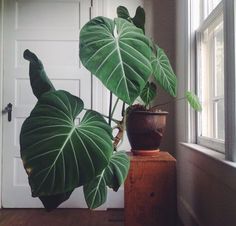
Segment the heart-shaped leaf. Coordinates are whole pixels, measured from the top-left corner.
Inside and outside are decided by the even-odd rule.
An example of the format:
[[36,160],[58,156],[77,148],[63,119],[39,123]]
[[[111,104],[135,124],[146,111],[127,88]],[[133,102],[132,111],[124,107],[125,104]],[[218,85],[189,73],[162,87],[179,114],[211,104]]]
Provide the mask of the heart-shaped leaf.
[[27,173],[29,177],[29,181],[32,192],[32,196],[46,196],[59,194],[69,192],[79,186],[86,184],[93,178],[102,172],[102,171],[109,163],[113,148],[111,139],[112,135],[112,130],[101,115],[94,111],[87,111],[79,125],[75,125],[74,121],[83,108],[83,104],[82,100],[65,91],[52,91],[44,94],[39,98],[38,102],[28,118],[24,122],[22,127],[20,136],[21,156]]
[[153,71],[154,76],[159,85],[172,96],[175,97],[176,97],[176,93],[177,79],[175,74],[174,73],[168,58],[163,49],[159,48],[156,44],[155,49],[155,54],[153,54],[153,58],[151,62],[152,63]]
[[38,59],[36,55],[27,49],[27,50],[24,51],[24,58],[30,62],[29,73],[30,77],[30,81],[31,85],[34,95],[38,98],[40,98],[40,96],[46,92],[51,91],[55,91],[55,89],[51,82],[48,78],[43,66],[42,62]]
[[122,184],[123,184],[127,176],[130,164],[127,154],[123,152],[115,152],[112,156],[108,165],[103,171],[103,172],[94,179],[84,186],[83,188],[85,199],[87,204],[90,209],[94,209],[98,207],[104,203],[106,201],[107,197],[107,186],[111,188],[115,191],[117,191]]
[[188,102],[193,109],[197,111],[202,111],[202,107],[199,100],[198,96],[197,96],[193,93],[189,91],[186,92],[186,97]]
[[151,82],[147,82],[146,86],[145,86],[140,95],[141,98],[145,104],[146,105],[147,105],[155,98],[156,94],[156,89],[157,89],[156,85],[153,82],[149,83]]
[[151,51],[148,38],[144,35],[142,31],[124,19],[120,18],[115,19],[114,21],[103,17],[97,17],[88,22],[82,29],[80,33],[80,58],[84,66],[100,79],[105,86],[122,100],[128,104],[132,104],[136,98],[137,98],[144,87],[152,70],[150,62],[151,55]]

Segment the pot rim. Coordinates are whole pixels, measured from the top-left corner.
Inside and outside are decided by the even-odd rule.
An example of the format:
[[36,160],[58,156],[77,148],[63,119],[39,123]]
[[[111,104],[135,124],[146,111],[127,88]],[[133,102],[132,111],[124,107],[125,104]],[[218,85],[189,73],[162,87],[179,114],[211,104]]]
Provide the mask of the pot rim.
[[154,112],[146,111],[138,110],[136,111],[132,111],[131,114],[140,114],[155,115],[167,115],[170,114],[166,111],[162,111]]

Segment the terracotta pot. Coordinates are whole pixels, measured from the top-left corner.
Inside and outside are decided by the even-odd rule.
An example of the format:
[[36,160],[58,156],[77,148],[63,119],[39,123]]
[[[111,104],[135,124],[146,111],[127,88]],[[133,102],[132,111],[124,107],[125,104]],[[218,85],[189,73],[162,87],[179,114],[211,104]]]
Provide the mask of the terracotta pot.
[[158,148],[159,148],[166,124],[166,116],[169,112],[157,112],[139,111],[135,110],[130,112],[127,118],[126,125],[127,133],[128,137],[132,150],[131,150],[134,154],[143,155],[152,155],[158,152]]

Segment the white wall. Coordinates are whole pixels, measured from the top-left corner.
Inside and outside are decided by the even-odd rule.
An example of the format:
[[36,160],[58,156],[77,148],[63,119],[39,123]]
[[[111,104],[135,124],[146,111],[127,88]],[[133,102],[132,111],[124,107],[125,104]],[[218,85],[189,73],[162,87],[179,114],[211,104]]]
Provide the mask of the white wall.
[[[177,155],[177,183],[178,209],[180,217],[186,226],[204,225],[209,226],[219,226],[223,225],[232,226],[236,226],[236,216],[235,212],[236,208],[236,164],[231,164],[224,160],[224,156],[208,149],[201,148],[197,145],[183,145],[178,142],[187,142],[190,140],[188,128],[188,107],[185,101],[179,101],[176,105],[176,112],[177,116],[176,121],[176,133]],[[179,81],[179,97],[183,96],[183,92],[188,86],[188,78],[189,54],[188,50],[190,34],[188,30],[188,0],[177,0],[176,35],[176,62],[177,74]]]

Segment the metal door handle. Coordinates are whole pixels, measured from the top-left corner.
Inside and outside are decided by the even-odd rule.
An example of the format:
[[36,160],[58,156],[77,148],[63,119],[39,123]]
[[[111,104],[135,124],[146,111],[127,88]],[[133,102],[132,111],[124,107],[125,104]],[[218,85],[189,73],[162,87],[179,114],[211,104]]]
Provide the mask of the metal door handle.
[[5,108],[3,111],[3,113],[8,113],[8,121],[10,122],[12,118],[12,105],[10,102]]

